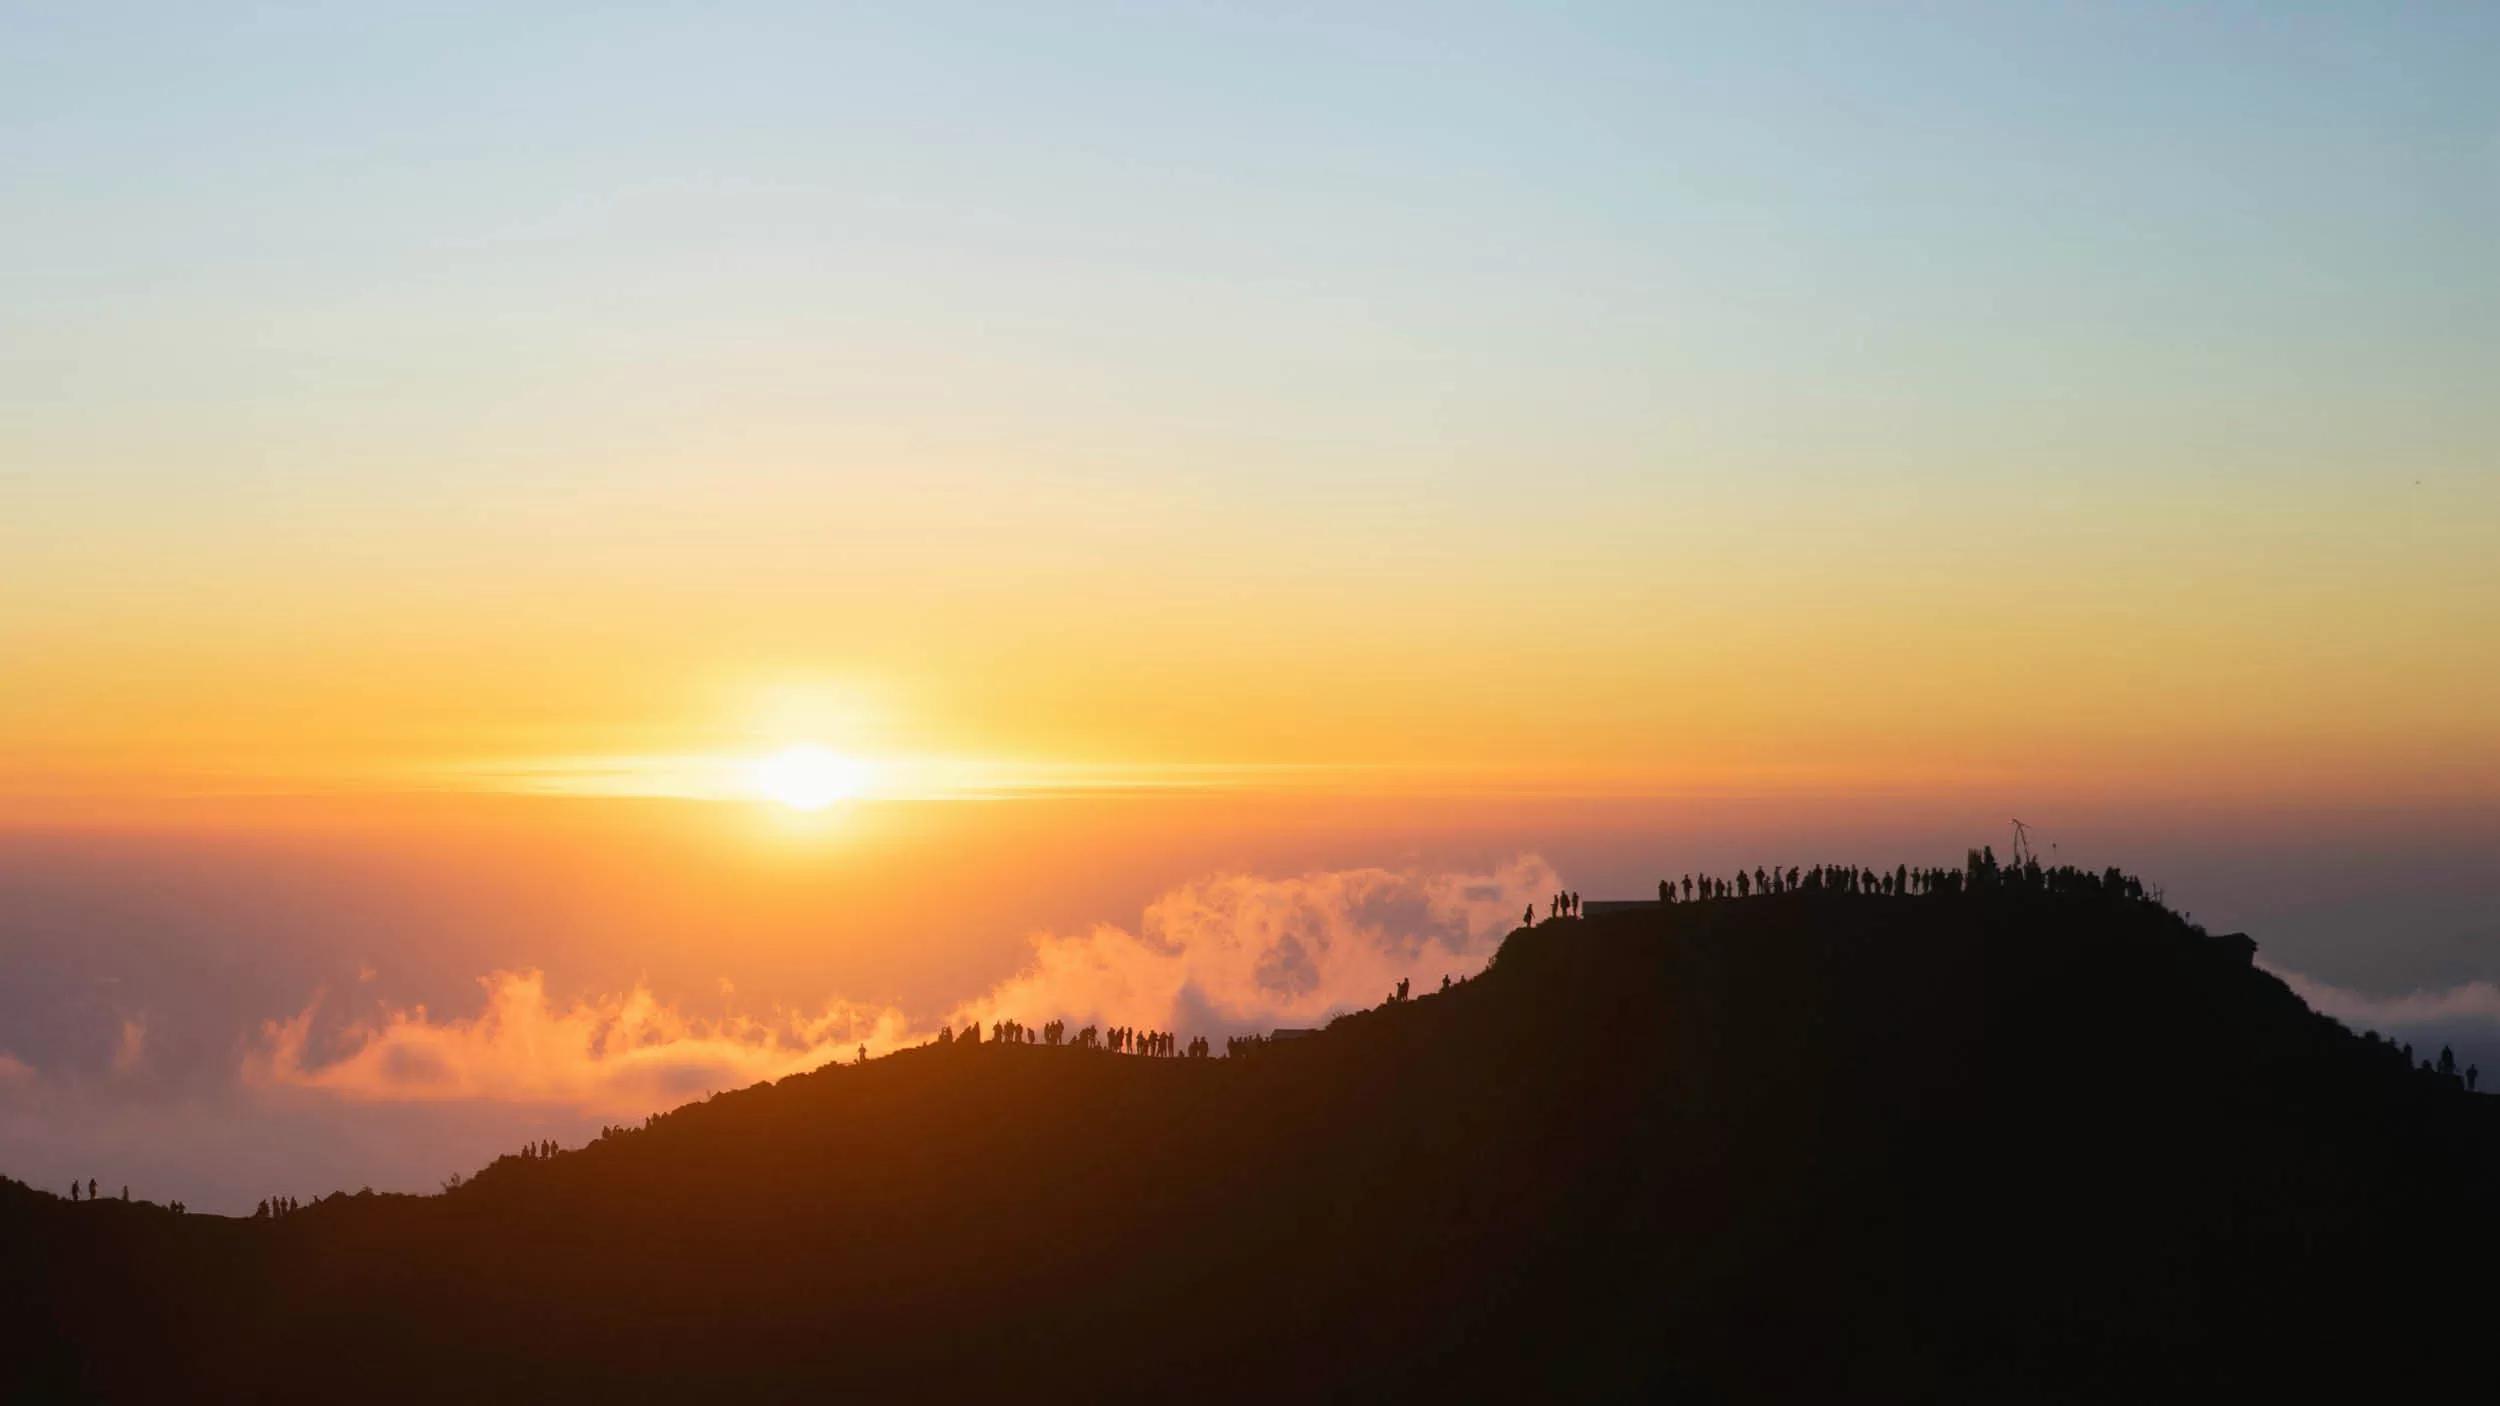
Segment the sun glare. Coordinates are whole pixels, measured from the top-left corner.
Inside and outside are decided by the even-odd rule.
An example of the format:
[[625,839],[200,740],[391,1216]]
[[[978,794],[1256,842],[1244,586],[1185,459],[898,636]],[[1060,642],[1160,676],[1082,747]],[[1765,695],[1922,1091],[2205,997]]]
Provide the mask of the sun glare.
[[764,795],[794,810],[814,811],[859,795],[865,781],[865,767],[858,761],[817,746],[792,747],[760,761],[754,770],[757,787]]

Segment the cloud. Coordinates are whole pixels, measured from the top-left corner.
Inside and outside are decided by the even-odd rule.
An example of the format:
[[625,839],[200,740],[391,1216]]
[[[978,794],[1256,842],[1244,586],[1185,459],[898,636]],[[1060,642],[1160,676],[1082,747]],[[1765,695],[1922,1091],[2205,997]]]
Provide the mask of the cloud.
[[[1549,865],[1531,855],[1479,872],[1355,869],[1277,878],[1227,873],[1184,884],[1149,904],[1136,931],[1105,924],[1075,935],[1038,934],[1026,968],[946,1013],[949,1024],[1002,1019],[1133,1025],[1213,1035],[1320,1021],[1337,1012],[1379,1003],[1402,977],[1423,986],[1480,970],[1525,907],[1561,886]],[[422,1006],[394,1008],[317,1040],[318,996],[292,1019],[266,1022],[242,1066],[245,1083],[263,1089],[308,1089],[356,1101],[510,1101],[633,1114],[855,1056],[862,1044],[874,1055],[927,1039],[936,1024],[915,1029],[897,1008],[832,1001],[821,1012],[709,1018],[690,1015],[642,987],[558,1006],[534,971],[498,971],[481,979],[485,1007],[474,1017],[439,1019]],[[732,997],[735,985],[723,977],[717,994]]]
[[711,1019],[689,1016],[638,985],[626,993],[586,998],[561,1007],[549,1000],[540,971],[498,971],[482,979],[485,1008],[472,1018],[437,1020],[422,1006],[385,1010],[378,1020],[351,1025],[338,1036],[346,1051],[329,1060],[310,1059],[318,998],[291,1020],[266,1022],[242,1069],[246,1083],[265,1088],[299,1088],[370,1101],[490,1100],[540,1102],[608,1112],[643,1113],[702,1093],[777,1078],[853,1056],[863,1044],[874,1054],[911,1042],[901,1011],[835,1001],[819,1012]]
[[1169,891],[1149,905],[1136,932],[1106,924],[1075,935],[1038,934],[1026,969],[949,1013],[956,1022],[1015,1018],[1034,1025],[1052,1018],[1213,1034],[1317,1022],[1336,1012],[1378,1004],[1402,977],[1426,985],[1479,971],[1524,909],[1561,885],[1543,859],[1525,855],[1481,873],[1364,868],[1273,878],[1241,874],[1217,875]]
[[2289,969],[2269,967],[2270,971],[2314,1009],[2355,1027],[2392,1031],[2418,1027],[2500,1022],[2500,987],[2489,981],[2474,981],[2439,990],[2419,990],[2396,996],[2376,996],[2321,982]]

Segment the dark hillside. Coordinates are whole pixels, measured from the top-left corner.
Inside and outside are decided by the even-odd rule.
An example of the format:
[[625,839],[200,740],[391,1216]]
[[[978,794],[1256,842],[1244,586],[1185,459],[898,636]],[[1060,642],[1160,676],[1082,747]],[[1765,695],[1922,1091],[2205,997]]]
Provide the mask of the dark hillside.
[[444,1197],[333,1197],[275,1222],[239,1222],[0,1187],[1,1381],[22,1396],[794,1398],[1137,1394],[1215,1399],[1439,1393],[1465,1398],[1656,1394],[2072,1399],[2415,1380],[2473,1356],[2484,1305],[2435,1288],[2493,1247],[2500,1122],[2490,1103],[2309,1011],[2232,939],[2207,936],[2138,896],[2040,887],[1886,897],[1809,888],[1552,922],[1513,934],[1483,977],[1233,1059],[1150,1059],[1050,1046],[937,1045],[722,1096],[553,1159],[504,1159]]

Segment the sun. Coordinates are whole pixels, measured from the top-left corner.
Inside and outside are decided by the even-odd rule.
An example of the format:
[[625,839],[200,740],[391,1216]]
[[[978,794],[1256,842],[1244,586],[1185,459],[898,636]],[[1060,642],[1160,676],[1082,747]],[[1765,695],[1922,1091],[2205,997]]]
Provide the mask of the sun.
[[756,763],[754,777],[759,792],[794,810],[815,811],[861,794],[866,777],[866,768],[857,761],[818,746],[793,746]]

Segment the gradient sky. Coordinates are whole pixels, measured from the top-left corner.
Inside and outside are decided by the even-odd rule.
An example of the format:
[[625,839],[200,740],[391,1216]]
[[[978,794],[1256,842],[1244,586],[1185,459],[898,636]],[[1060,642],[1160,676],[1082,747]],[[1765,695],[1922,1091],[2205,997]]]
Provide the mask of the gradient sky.
[[[2366,1019],[2500,1047],[2500,934],[2487,889],[2500,818],[2500,105],[2493,6],[833,5],[74,5],[0,6],[0,1168],[47,1184],[99,1164],[221,1209],[358,1180],[418,1188],[512,1143],[1036,994],[1058,959],[1071,1014],[1246,1029],[1378,998],[1391,952],[1467,968],[1544,883],[1640,893],[1659,871],[1818,859],[1947,863],[2021,813],[2078,861],[2128,863]],[[735,799],[752,757],[807,742],[869,764],[873,796],[810,821]],[[1282,1005],[1233,980],[1243,953],[1339,931],[1340,959]],[[650,1042],[613,1058],[566,1043],[632,1013]]]
[[[1619,790],[2005,782],[2487,797],[2500,783],[2500,575],[2489,567],[2499,517],[2500,123],[2488,70],[2500,19],[2483,7],[1946,7],[1877,16],[1859,7],[892,7],[126,6],[12,6],[0,55],[0,550],[1,772],[14,794],[339,784],[479,758],[703,752],[829,730],[852,749],[1132,764],[1349,765]],[[808,691],[829,702],[790,725],[770,700]]]

